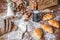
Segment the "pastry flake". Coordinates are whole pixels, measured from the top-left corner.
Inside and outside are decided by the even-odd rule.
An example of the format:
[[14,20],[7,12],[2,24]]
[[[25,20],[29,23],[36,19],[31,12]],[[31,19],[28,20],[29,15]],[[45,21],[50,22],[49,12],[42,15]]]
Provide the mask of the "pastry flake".
[[58,21],[54,20],[49,20],[48,23],[52,26],[56,28],[60,28],[60,23]]
[[42,37],[42,30],[40,29],[34,29],[33,34],[38,38],[36,39],[41,39]]
[[55,16],[51,13],[48,13],[43,16],[43,20],[48,20],[53,18]]
[[53,33],[53,30],[51,26],[46,24],[41,24],[41,29],[42,27],[43,31],[45,31],[49,33]]

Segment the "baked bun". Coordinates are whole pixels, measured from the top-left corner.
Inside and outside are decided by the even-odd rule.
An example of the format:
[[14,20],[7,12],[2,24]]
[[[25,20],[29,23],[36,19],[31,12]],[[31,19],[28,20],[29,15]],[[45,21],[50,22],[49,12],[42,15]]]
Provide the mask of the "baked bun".
[[42,27],[43,31],[45,31],[49,33],[53,33],[53,30],[51,26],[46,24],[41,24],[41,29]]
[[48,13],[43,16],[43,20],[48,20],[53,18],[55,16],[51,13]]
[[42,33],[43,33],[41,29],[34,29],[33,34],[38,38],[36,39],[41,39],[42,37]]

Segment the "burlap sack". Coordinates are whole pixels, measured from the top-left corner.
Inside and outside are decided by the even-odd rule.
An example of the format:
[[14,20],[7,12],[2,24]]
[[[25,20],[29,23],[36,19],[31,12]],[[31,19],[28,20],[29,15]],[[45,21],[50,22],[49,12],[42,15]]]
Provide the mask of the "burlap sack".
[[38,0],[37,2],[38,4],[38,8],[39,10],[47,8],[58,4],[58,0]]

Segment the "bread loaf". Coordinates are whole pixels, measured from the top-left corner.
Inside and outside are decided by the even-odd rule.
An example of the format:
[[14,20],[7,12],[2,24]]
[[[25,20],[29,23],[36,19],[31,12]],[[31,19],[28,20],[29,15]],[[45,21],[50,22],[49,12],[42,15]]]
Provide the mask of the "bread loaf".
[[12,31],[18,30],[17,29],[17,28],[11,21],[11,19],[5,19],[4,22],[5,25],[2,29],[0,24],[0,36],[1,36]]
[[38,8],[39,10],[47,8],[58,4],[58,0],[38,0],[37,2],[38,4]]
[[8,32],[10,32],[11,31],[12,25],[11,19],[7,19],[9,20],[9,23],[8,26],[9,24],[8,28],[9,26],[8,30],[9,28]]
[[5,32],[9,31],[8,30],[8,21],[10,20],[6,19],[5,20]]
[[12,19],[7,19],[6,21],[6,25],[5,30],[7,33],[13,31],[17,29],[17,27],[12,23]]
[[17,29],[18,27],[17,26],[13,24],[11,30],[12,31],[18,30]]
[[5,35],[5,24],[6,20],[5,22],[2,18],[0,21],[0,35],[1,37],[4,33]]

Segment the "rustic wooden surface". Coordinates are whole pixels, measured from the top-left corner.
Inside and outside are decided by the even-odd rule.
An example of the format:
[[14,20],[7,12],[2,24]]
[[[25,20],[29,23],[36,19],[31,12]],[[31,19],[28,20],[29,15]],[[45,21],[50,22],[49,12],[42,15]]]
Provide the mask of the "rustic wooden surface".
[[[60,15],[60,6],[55,6],[55,7],[52,7],[48,9],[55,10],[55,14],[58,16]],[[56,29],[54,34],[58,36],[56,36],[56,40],[60,40],[60,29]],[[0,40],[6,40],[6,38],[5,39],[6,35],[4,35],[0,37]],[[43,37],[42,40],[45,40],[45,38]],[[1,0],[0,1],[1,2]],[[5,2],[4,3],[5,3]],[[1,3],[2,4],[2,3]],[[5,5],[5,4],[4,5]],[[60,19],[60,18],[59,19]]]

